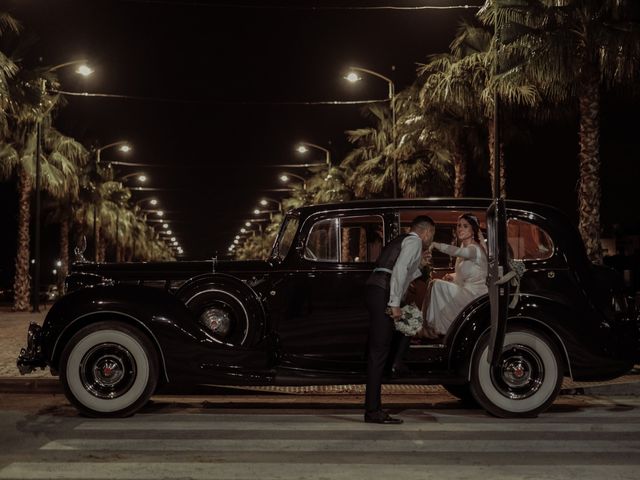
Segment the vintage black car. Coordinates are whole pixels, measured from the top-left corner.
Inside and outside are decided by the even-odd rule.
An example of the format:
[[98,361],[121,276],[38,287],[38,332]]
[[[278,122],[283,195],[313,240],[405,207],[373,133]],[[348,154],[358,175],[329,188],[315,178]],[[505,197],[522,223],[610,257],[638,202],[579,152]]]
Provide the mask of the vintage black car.
[[[457,217],[464,212],[476,213],[489,236],[490,293],[475,300],[462,311],[441,342],[414,341],[406,359],[412,375],[387,382],[442,385],[458,398],[476,402],[495,416],[532,416],[546,409],[557,397],[564,375],[580,381],[611,379],[628,371],[638,359],[638,321],[633,307],[627,302],[615,272],[589,262],[578,234],[564,215],[553,207],[517,201],[498,204],[485,199],[413,199],[362,201],[304,207],[287,212],[269,259],[262,261],[222,261],[102,264],[76,263],[66,281],[66,294],[52,306],[42,326],[30,325],[27,345],[17,361],[23,374],[47,365],[63,384],[67,397],[82,413],[92,416],[125,416],[135,413],[162,385],[301,385],[365,383],[368,318],[364,303],[364,284],[383,245],[399,234],[416,215],[427,214],[437,222],[437,241],[451,242]],[[499,280],[508,269],[507,257],[523,262],[526,268],[517,291]],[[434,253],[429,277],[437,278],[454,269],[450,257]],[[426,277],[415,287],[414,293],[425,289]],[[506,307],[515,294],[519,300],[513,308]]]

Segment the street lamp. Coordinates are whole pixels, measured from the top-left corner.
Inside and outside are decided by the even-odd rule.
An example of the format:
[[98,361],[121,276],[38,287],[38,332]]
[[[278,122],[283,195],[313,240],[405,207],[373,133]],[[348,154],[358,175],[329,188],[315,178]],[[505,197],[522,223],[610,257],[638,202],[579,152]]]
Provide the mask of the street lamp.
[[[149,204],[153,206],[157,206],[159,202],[158,201],[155,197],[146,197],[139,200],[134,203],[134,206],[138,206],[142,203],[145,202],[149,202]],[[169,226],[165,227],[164,226],[163,224],[163,229],[168,227]]]
[[286,172],[286,173],[281,174],[281,176],[279,177],[281,181],[285,183],[289,182],[290,178],[292,177],[297,179],[301,181],[302,183],[303,190],[306,190],[306,179],[303,177],[296,174],[294,174]]
[[110,148],[119,147],[118,150],[124,153],[128,153],[133,149],[127,141],[117,141],[119,142],[114,142],[100,147],[96,149],[96,161],[99,165],[101,158],[101,153],[102,151]]
[[279,201],[269,197],[263,197],[259,202],[261,206],[267,206],[269,202],[271,202],[277,204],[279,213],[284,213],[282,203]]
[[[42,120],[46,110],[44,108],[41,115],[39,115],[36,125],[35,179],[35,228],[34,235],[35,239],[34,252],[35,259],[32,294],[32,312],[39,312],[40,266],[41,261],[40,254],[41,227],[40,223],[41,211],[41,158],[42,130]],[[48,72],[54,72],[59,69],[69,66],[83,64],[75,71],[84,76],[88,76],[93,72],[86,64],[86,60],[77,60],[56,65],[47,69]],[[44,101],[46,90],[46,80],[43,76],[38,82],[40,87],[41,101]]]
[[163,210],[155,209],[145,209],[147,210],[142,210],[143,212],[154,213],[158,216],[161,217],[163,217],[165,212]]
[[[358,67],[350,67],[349,72],[344,78],[349,82],[354,83],[363,79],[358,73],[359,72],[371,75],[380,78],[388,83],[388,98],[390,102],[390,108],[392,116],[392,146],[395,151],[396,137],[396,122],[395,99],[395,84],[391,79],[374,71]],[[393,198],[398,198],[398,171],[397,158],[394,153],[393,158]]]
[[141,183],[145,183],[146,182],[148,178],[144,173],[145,172],[135,172],[133,173],[127,174],[121,177],[119,177],[119,181],[122,183],[129,178],[136,177],[138,177],[135,179]]
[[325,148],[315,144],[306,142],[300,142],[296,148],[297,152],[301,154],[304,154],[308,152],[309,148],[312,148],[324,152],[325,156],[325,161],[328,167],[331,168],[331,154],[329,150]]

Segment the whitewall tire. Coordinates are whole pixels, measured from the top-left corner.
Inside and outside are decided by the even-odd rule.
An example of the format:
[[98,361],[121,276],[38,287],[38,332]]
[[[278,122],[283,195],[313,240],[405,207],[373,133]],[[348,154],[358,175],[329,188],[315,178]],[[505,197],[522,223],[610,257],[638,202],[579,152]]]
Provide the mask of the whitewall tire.
[[75,334],[66,346],[61,356],[60,369],[60,376],[67,398],[84,414],[88,416],[121,417],[133,414],[147,402],[154,391],[158,380],[158,364],[156,352],[147,337],[128,325],[117,322],[100,322],[81,329]]
[[555,344],[543,333],[526,329],[514,329],[507,332],[501,359],[497,367],[493,372],[487,359],[488,355],[489,333],[483,335],[479,340],[473,355],[471,366],[471,392],[479,404],[491,414],[500,417],[528,417],[535,416],[550,406],[558,395],[563,379],[563,366],[562,359]]

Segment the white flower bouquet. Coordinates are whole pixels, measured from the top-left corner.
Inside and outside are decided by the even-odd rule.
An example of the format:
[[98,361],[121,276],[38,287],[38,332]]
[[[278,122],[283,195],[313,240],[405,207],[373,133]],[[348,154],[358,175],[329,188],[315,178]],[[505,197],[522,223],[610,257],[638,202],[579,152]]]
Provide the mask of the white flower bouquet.
[[413,304],[408,304],[401,308],[402,312],[402,317],[398,320],[394,322],[395,329],[404,335],[411,337],[415,335],[418,330],[422,327],[423,319],[421,310]]

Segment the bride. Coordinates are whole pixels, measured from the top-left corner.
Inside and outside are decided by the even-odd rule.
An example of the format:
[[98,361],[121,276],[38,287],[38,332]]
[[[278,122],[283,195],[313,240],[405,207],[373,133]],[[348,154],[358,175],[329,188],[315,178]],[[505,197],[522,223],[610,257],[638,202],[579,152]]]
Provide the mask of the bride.
[[457,238],[460,243],[460,247],[442,243],[433,242],[431,247],[456,258],[455,273],[445,275],[442,281],[437,279],[432,282],[431,292],[425,318],[424,335],[430,338],[445,334],[456,317],[471,301],[488,292],[486,281],[488,262],[479,222],[476,216],[470,213],[465,213],[458,218],[456,229]]

